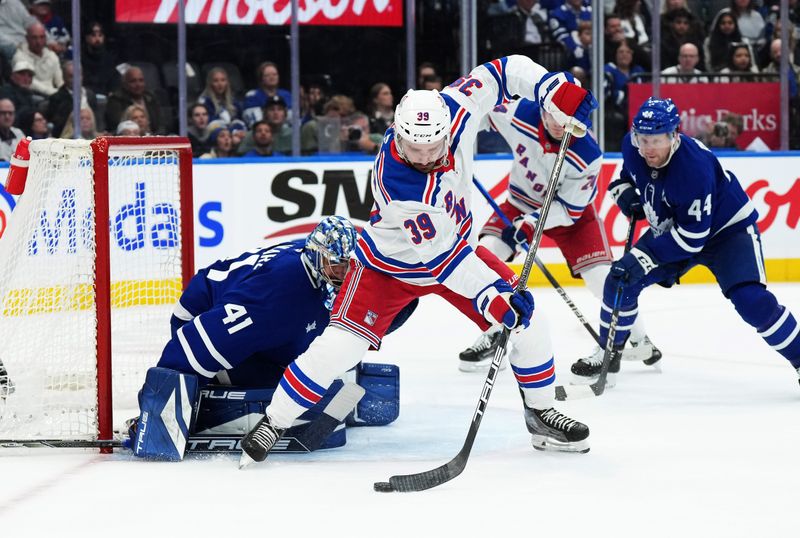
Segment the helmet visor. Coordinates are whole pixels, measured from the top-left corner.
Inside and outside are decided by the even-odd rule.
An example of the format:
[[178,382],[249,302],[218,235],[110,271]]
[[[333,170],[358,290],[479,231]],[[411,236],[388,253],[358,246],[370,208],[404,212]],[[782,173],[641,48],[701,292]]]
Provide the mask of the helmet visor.
[[658,150],[670,148],[673,142],[674,134],[672,133],[648,134],[641,134],[634,131],[633,134],[633,142],[635,147],[645,150],[649,149]]

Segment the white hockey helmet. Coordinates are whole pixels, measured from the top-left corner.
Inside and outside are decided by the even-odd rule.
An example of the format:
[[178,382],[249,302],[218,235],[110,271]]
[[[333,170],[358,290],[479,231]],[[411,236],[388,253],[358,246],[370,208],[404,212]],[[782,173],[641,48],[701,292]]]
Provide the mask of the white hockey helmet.
[[409,145],[422,145],[427,146],[442,141],[442,153],[438,156],[439,160],[447,156],[449,145],[451,118],[449,108],[437,90],[409,90],[403,97],[398,104],[395,111],[394,122],[398,151],[403,158],[410,162],[407,150]]

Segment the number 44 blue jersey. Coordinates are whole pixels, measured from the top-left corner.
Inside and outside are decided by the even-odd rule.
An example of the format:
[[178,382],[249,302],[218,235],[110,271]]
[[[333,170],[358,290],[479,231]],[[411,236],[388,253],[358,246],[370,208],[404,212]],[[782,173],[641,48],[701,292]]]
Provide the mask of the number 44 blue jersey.
[[165,347],[158,365],[209,379],[222,370],[231,370],[249,358],[254,357],[285,367],[305,350],[329,323],[329,311],[325,305],[328,294],[325,286],[316,280],[302,258],[303,239],[247,252],[238,257],[217,262],[195,274],[176,306],[172,318],[172,337]]
[[613,182],[609,187],[616,200],[621,191],[633,184],[638,190],[652,234],[645,235],[636,245],[643,248],[659,263],[681,262],[697,255],[711,238],[718,237],[743,229],[755,223],[758,215],[754,206],[733,174],[723,169],[717,158],[699,141],[680,134],[680,144],[667,165],[661,168],[651,168],[633,145],[629,134],[623,139],[622,150],[624,161],[620,179]]

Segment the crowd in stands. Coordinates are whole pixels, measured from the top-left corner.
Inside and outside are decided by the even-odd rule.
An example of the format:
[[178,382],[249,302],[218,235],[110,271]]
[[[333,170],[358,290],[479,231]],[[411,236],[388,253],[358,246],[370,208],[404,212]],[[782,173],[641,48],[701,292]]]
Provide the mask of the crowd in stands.
[[[163,85],[169,67],[118,57],[109,45],[103,23],[95,21],[82,25],[81,59],[82,71],[80,137],[88,139],[103,134],[138,136],[176,133],[178,114],[186,114],[194,155],[198,158],[291,156],[293,122],[299,122],[301,154],[352,152],[372,155],[378,151],[384,132],[392,122],[397,97],[388,81],[374,81],[361,101],[338,91],[329,76],[302,77],[298,118],[292,117],[292,95],[276,63],[266,58],[253,73],[242,72],[234,62],[220,62],[186,66],[190,103],[188,110],[176,111],[177,100]],[[70,4],[66,1],[34,0],[0,0],[0,160],[8,160],[20,137],[74,136],[72,38],[63,17]],[[662,0],[660,57],[662,82],[701,83],[776,80],[781,55],[779,0]],[[592,14],[590,0],[498,0],[480,2],[481,60],[514,53],[526,54],[550,69],[569,70],[586,85],[591,85]],[[612,151],[627,128],[628,82],[651,72],[651,0],[607,0],[604,5],[604,86],[601,92],[606,102],[606,149]],[[800,68],[794,63],[800,26],[799,0],[790,0],[790,97],[796,109]],[[735,147],[736,136],[741,130],[741,119],[733,115],[709,127],[705,142],[715,147]],[[419,63],[417,88],[442,89],[443,80],[454,78],[454,73],[440,73],[432,62]],[[479,139],[479,151],[509,151],[502,141],[488,133]]]

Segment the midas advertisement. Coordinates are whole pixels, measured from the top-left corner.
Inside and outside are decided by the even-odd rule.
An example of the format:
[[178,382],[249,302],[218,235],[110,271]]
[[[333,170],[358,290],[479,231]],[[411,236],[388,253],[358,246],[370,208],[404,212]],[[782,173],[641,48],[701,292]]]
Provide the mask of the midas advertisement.
[[[336,214],[347,216],[360,226],[367,220],[373,201],[368,185],[371,177],[372,160],[366,159],[355,161],[330,160],[288,161],[267,164],[257,163],[194,164],[197,247],[196,266],[201,267],[217,259],[235,255],[256,245],[299,237],[309,232],[323,215]],[[800,235],[797,228],[800,215],[800,155],[721,157],[722,164],[739,178],[758,209],[769,278],[774,281],[800,280]],[[619,256],[627,225],[626,221],[606,192],[609,181],[619,173],[621,159],[612,157],[605,160],[598,182],[598,195],[594,203],[604,220],[608,240]],[[477,159],[474,174],[498,201],[503,199],[511,163],[510,158]],[[552,243],[545,239],[540,252],[541,259],[550,265],[555,275],[567,283],[571,281],[563,259]],[[476,232],[491,214],[491,208],[475,188],[472,203]],[[710,274],[701,272],[690,274],[687,281],[712,281]],[[540,283],[537,276],[532,283]]]

